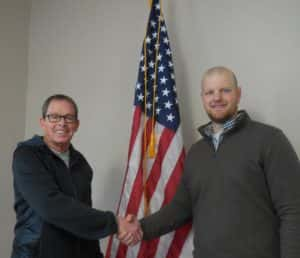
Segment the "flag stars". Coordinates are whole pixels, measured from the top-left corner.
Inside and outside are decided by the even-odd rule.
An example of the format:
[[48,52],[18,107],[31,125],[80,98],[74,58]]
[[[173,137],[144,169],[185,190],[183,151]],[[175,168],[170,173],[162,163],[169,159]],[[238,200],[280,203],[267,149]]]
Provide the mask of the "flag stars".
[[159,97],[157,95],[155,98],[155,99],[156,104],[159,100]]
[[159,53],[157,57],[158,61],[161,61],[162,57],[163,56]]
[[160,10],[160,4],[156,4],[155,6],[156,10]]
[[158,107],[156,110],[156,114],[159,115],[160,111],[162,110]]
[[161,84],[166,84],[166,83],[168,80],[164,75],[160,80]]
[[148,35],[145,40],[146,43],[149,44],[151,43],[151,39]]
[[172,50],[168,49],[167,48],[166,53],[169,57],[171,55],[171,51]]
[[164,24],[161,28],[162,33],[163,32],[166,32],[166,26]]
[[166,36],[163,40],[164,43],[168,45],[169,43],[169,41],[167,37]]
[[173,67],[173,63],[170,61],[169,60],[168,65],[170,68]]
[[174,73],[171,73],[171,79],[175,80],[175,76]]
[[141,61],[145,60],[144,59],[144,55],[141,55],[140,60]]
[[146,108],[149,110],[151,110],[152,104],[148,102],[146,105]]
[[158,71],[160,72],[164,72],[165,68],[162,64],[158,67]]
[[163,96],[167,96],[167,98],[170,92],[166,87],[162,92]]
[[156,22],[152,20],[151,19],[150,25],[151,23],[151,27],[155,28],[156,24]]
[[172,121],[176,118],[175,117],[171,112],[168,116],[167,114],[167,121],[174,122]]
[[170,109],[172,109],[170,108],[174,105],[169,101],[168,101],[164,103],[165,107],[165,108]]
[[156,77],[155,73],[152,73],[151,75],[151,79],[154,80]]
[[156,42],[155,47],[156,50],[159,49],[160,46],[161,45],[157,43]]
[[142,95],[141,92],[138,96],[138,100],[141,101],[145,100],[144,99],[143,93]]
[[141,85],[142,84],[138,83],[137,82],[136,87],[139,91],[141,89]]
[[141,71],[144,72],[147,70],[146,66],[144,65],[142,66],[141,67]]
[[151,60],[149,63],[149,67],[154,68],[154,62]]
[[152,33],[153,40],[154,39],[158,38],[157,37],[157,33],[156,32]]

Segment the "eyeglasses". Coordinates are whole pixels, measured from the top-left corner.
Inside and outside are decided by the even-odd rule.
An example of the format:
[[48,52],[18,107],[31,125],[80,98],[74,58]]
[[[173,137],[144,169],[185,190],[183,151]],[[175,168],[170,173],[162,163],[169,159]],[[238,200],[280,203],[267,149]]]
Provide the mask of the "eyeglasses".
[[74,115],[67,114],[67,115],[51,114],[47,114],[45,117],[47,118],[49,122],[53,123],[60,122],[62,118],[63,118],[66,123],[73,123],[77,121],[77,117]]

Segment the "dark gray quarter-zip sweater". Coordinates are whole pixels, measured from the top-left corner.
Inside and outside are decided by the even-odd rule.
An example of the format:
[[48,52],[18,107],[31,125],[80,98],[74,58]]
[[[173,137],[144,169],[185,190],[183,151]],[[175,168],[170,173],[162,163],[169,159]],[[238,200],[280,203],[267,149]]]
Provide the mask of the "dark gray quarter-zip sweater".
[[226,133],[216,152],[210,139],[205,137],[192,146],[186,158],[185,169],[182,179],[174,198],[169,204],[156,213],[149,216],[141,221],[145,239],[150,239],[169,232],[191,220],[193,224],[194,236],[194,258],[300,258],[300,168],[297,156],[286,137],[279,129],[250,120],[246,113],[244,118],[231,130]]

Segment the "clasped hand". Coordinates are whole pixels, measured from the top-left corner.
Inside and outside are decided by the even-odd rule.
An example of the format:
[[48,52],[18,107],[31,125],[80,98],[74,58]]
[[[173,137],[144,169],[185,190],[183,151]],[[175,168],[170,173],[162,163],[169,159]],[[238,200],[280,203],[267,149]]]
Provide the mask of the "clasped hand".
[[142,240],[143,234],[140,224],[136,216],[130,214],[125,217],[118,216],[118,239],[124,244],[130,246],[132,246],[136,244],[140,241]]

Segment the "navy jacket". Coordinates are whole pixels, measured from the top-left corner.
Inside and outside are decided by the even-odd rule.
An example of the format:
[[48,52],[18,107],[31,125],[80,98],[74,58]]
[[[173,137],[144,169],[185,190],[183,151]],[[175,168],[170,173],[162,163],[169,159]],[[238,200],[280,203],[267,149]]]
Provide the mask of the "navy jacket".
[[13,160],[13,167],[15,202],[14,207],[16,212],[17,220],[15,228],[15,237],[13,247],[12,258],[98,258],[103,257],[100,251],[99,246],[98,239],[117,232],[117,226],[114,213],[101,211],[91,208],[91,190],[92,170],[82,154],[77,151],[71,146],[70,149],[70,164],[69,169],[60,158],[49,149],[40,136],[35,136],[31,139],[19,144],[14,153]]

